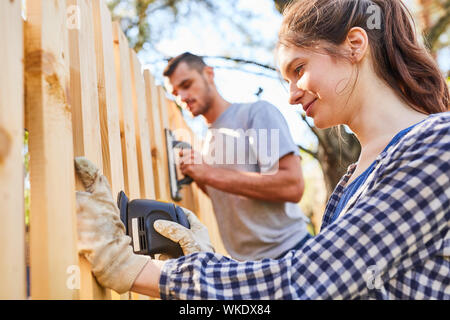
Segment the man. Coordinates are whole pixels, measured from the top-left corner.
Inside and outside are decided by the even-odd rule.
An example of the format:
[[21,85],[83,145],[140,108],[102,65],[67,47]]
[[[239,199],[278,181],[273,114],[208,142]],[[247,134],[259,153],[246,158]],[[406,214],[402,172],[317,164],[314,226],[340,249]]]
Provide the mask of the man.
[[180,168],[183,174],[190,176],[205,193],[211,198],[222,239],[229,254],[236,260],[252,260],[281,257],[290,250],[300,247],[309,236],[306,225],[307,219],[297,204],[301,199],[304,187],[299,151],[290,134],[285,120],[279,110],[268,102],[260,101],[253,103],[230,103],[219,94],[214,81],[214,70],[199,57],[190,53],[184,53],[169,61],[164,73],[166,80],[166,86],[177,99],[178,103],[184,106],[195,116],[202,115],[209,125],[207,140],[201,156],[195,150],[187,150],[180,152]]

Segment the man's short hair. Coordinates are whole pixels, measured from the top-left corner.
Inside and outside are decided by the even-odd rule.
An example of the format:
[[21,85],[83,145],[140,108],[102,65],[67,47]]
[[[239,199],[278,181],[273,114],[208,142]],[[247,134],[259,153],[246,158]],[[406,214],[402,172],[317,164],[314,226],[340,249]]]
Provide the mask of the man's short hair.
[[201,73],[206,65],[203,59],[199,56],[193,54],[189,52],[185,52],[185,53],[179,55],[169,60],[168,64],[164,70],[163,75],[166,77],[170,77],[175,71],[177,67],[181,62],[185,62],[189,67],[194,69]]

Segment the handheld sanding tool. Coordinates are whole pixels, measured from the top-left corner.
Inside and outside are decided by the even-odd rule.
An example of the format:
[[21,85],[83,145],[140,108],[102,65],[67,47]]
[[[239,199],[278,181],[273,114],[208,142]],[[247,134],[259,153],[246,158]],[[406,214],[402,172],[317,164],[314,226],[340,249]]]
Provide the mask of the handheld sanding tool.
[[148,255],[154,258],[162,254],[174,258],[182,256],[183,252],[180,246],[176,243],[158,233],[153,227],[153,223],[157,220],[167,220],[176,222],[187,228],[191,228],[189,222],[182,208],[172,203],[163,202],[154,200],[138,199],[130,201],[122,190],[118,196],[117,203],[120,210],[120,217],[126,228],[126,234],[132,238],[132,244],[134,252],[138,254]]
[[174,154],[175,149],[191,149],[191,145],[185,142],[176,140],[173,134],[170,129],[165,129],[165,133],[167,148],[167,156],[169,164],[169,174],[170,184],[171,196],[174,201],[180,201],[182,198],[180,192],[183,185],[190,185],[193,181],[192,177],[186,176],[182,179],[178,179],[177,174],[177,169]]

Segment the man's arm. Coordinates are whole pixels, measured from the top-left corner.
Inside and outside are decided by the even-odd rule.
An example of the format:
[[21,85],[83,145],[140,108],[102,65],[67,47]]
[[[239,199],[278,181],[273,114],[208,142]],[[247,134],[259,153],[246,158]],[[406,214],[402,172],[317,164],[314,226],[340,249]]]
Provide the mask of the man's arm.
[[290,153],[279,160],[278,169],[274,174],[264,174],[253,172],[248,172],[219,168],[210,166],[204,163],[189,163],[188,159],[195,158],[192,151],[184,155],[180,167],[184,174],[188,175],[194,179],[199,185],[208,185],[212,187],[225,192],[261,200],[280,202],[299,202],[303,194],[304,188],[304,183],[300,161],[300,157]]
[[202,184],[196,181],[195,181],[197,186],[209,197],[209,195],[205,184]]

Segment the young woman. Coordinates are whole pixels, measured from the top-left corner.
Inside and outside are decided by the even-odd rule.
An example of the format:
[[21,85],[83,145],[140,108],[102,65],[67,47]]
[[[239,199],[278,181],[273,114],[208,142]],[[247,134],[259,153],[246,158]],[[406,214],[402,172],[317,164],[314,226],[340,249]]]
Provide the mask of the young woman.
[[[409,13],[400,0],[298,0],[286,10],[280,32],[277,54],[281,73],[290,86],[290,103],[302,105],[317,127],[324,128],[345,124],[357,135],[362,147],[359,161],[351,166],[336,188],[326,208],[321,232],[314,238],[307,241],[301,249],[289,253],[281,259],[240,262],[209,252],[202,252],[163,262],[137,256],[133,254],[123,233],[117,233],[122,247],[107,242],[102,246],[93,246],[83,234],[84,230],[105,234],[105,227],[80,228],[80,240],[91,254],[94,273],[102,284],[119,291],[130,290],[167,299],[355,299],[360,298],[397,299],[450,299],[450,132],[449,93],[445,82],[434,62],[418,42]],[[105,180],[97,173],[90,193],[79,197],[79,216],[96,216],[96,192],[105,194]],[[102,208],[102,216],[110,209]]]

